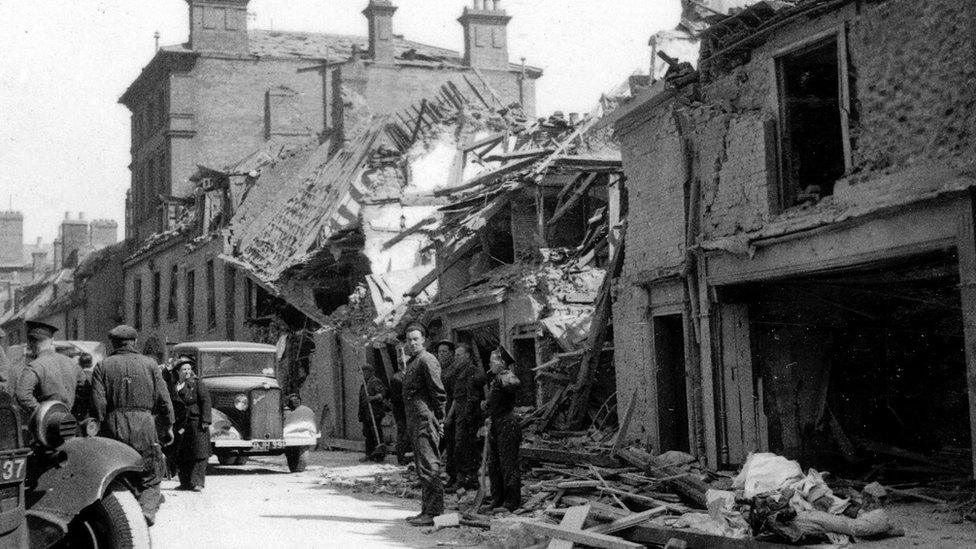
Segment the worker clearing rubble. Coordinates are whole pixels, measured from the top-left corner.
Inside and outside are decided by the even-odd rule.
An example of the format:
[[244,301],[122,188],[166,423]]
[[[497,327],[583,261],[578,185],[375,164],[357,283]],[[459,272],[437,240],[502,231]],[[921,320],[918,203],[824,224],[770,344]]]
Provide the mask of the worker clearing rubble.
[[364,382],[360,387],[358,420],[362,423],[362,431],[365,438],[365,455],[361,461],[367,461],[384,462],[386,455],[385,450],[377,453],[377,449],[383,442],[382,422],[386,412],[387,389],[382,380],[375,375],[374,367],[365,364],[362,368]]
[[444,488],[440,477],[441,469],[439,442],[443,434],[446,396],[441,377],[441,370],[436,358],[425,349],[425,330],[420,324],[412,324],[405,330],[406,350],[409,356],[405,370],[403,384],[403,397],[408,425],[414,449],[414,462],[422,489],[421,513],[406,520],[416,526],[433,526],[433,518],[444,512]]

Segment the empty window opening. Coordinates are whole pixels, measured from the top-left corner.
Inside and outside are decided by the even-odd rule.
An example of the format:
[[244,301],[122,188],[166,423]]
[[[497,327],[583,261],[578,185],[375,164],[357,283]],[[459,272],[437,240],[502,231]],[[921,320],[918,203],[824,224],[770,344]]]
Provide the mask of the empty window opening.
[[153,294],[152,309],[152,321],[154,326],[158,326],[160,321],[161,311],[161,285],[162,285],[160,272],[157,271],[152,273],[152,290]]
[[170,269],[169,292],[167,310],[167,319],[170,321],[178,321],[178,306],[177,302],[178,298],[178,267],[174,265]]
[[136,330],[142,329],[142,321],[143,305],[142,301],[143,299],[142,278],[134,278],[134,289],[133,287],[134,296],[133,303],[134,301],[133,324]]
[[780,57],[777,64],[780,89],[782,173],[781,206],[785,208],[807,202],[813,202],[832,194],[835,181],[845,173],[845,133],[842,128],[843,110],[841,99],[846,95],[841,88],[846,85],[840,77],[840,63],[837,37]]
[[516,362],[514,370],[520,381],[520,385],[517,400],[518,406],[536,406],[536,394],[535,373],[533,369],[537,366],[536,351],[536,340],[532,338],[515,338],[513,342],[512,354]]
[[658,316],[653,317],[654,342],[656,361],[656,367],[659,442],[661,451],[675,450],[689,452],[688,406],[686,382],[683,319],[682,314]]
[[207,323],[208,329],[212,329],[216,328],[216,300],[215,277],[215,268],[213,259],[206,262],[207,319]]
[[191,270],[186,272],[186,284],[185,288],[186,296],[186,333],[191,336],[195,331],[195,272]]

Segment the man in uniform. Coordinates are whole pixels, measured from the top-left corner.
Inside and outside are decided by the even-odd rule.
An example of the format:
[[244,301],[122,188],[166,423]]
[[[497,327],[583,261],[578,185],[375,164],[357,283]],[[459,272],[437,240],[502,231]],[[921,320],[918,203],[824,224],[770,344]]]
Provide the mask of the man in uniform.
[[[455,346],[452,341],[445,339],[438,342],[436,349],[436,355],[441,371],[441,377],[446,393],[446,400],[445,409],[450,410],[452,406],[455,382],[457,377],[454,362],[454,354]],[[457,466],[455,458],[455,431],[452,419],[448,414],[445,420],[445,428],[440,447],[444,456],[445,468],[448,479],[448,484],[444,490],[452,491],[457,488]]]
[[513,513],[521,504],[521,479],[520,460],[521,428],[514,412],[520,381],[510,368],[514,361],[504,348],[499,347],[492,353],[490,361],[491,375],[485,407],[490,419],[490,428],[488,437],[489,451],[489,461],[488,465],[492,500],[492,506],[497,512],[501,507]]
[[385,414],[385,403],[387,390],[382,380],[377,377],[372,366],[366,364],[362,369],[364,381],[360,388],[358,418],[361,423],[365,440],[365,455],[362,461],[372,460],[378,462],[385,462],[385,449],[382,454],[376,452],[378,446],[383,443],[382,421]]
[[85,376],[72,359],[56,352],[53,343],[53,336],[57,328],[41,322],[30,321],[26,322],[28,344],[34,359],[30,361],[21,373],[17,382],[16,399],[27,417],[43,402],[49,400],[55,400],[65,403],[70,410],[75,403],[76,393],[86,380]]
[[159,427],[165,431],[163,445],[169,445],[173,440],[174,411],[166,385],[154,360],[139,353],[133,348],[138,335],[135,329],[125,325],[115,327],[108,333],[114,352],[94,368],[92,379],[93,416],[101,422],[101,434],[127,444],[139,452],[143,459],[143,471],[138,488],[138,498],[148,525],[152,525],[161,502],[159,486],[163,462],[155,415],[159,416]]
[[473,489],[478,488],[478,470],[482,451],[478,443],[477,433],[481,424],[480,403],[483,399],[485,385],[487,378],[483,370],[473,362],[471,348],[466,344],[460,343],[456,345],[454,364],[456,371],[452,405],[448,413],[448,422],[454,424],[454,453],[457,471],[457,482],[460,488]]
[[415,467],[422,486],[422,509],[419,515],[408,518],[408,522],[416,526],[433,526],[433,518],[444,512],[444,490],[440,474],[441,465],[439,451],[439,441],[443,434],[446,394],[442,383],[440,367],[435,357],[425,349],[425,329],[418,324],[412,324],[405,330],[406,348],[409,357],[405,370],[403,384],[403,397],[408,425],[413,443]]

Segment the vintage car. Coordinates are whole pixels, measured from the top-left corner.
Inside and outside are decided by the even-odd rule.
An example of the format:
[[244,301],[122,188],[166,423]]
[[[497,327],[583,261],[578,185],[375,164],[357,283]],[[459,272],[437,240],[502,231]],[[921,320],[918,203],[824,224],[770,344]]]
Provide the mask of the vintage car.
[[127,549],[147,548],[151,546],[149,530],[139,504],[130,488],[142,472],[142,459],[136,451],[121,442],[101,437],[80,437],[77,422],[62,402],[50,401],[41,404],[25,425],[19,409],[7,393],[0,391],[0,548],[45,548],[55,546]]
[[198,375],[209,389],[212,401],[213,415],[210,432],[213,451],[221,465],[239,465],[245,463],[248,455],[285,455],[290,472],[304,471],[308,452],[316,445],[320,436],[314,414],[307,408],[292,410],[285,410],[281,389],[275,376],[277,356],[275,347],[270,345],[232,341],[182,342],[171,349],[171,357],[189,356],[195,360]]

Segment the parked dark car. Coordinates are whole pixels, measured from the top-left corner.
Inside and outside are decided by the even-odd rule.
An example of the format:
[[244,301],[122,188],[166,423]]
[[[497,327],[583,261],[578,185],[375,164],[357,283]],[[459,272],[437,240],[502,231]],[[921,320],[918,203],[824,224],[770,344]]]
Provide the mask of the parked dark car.
[[138,453],[127,445],[107,438],[80,436],[77,422],[63,403],[52,401],[44,402],[25,424],[18,407],[8,393],[0,392],[0,547],[141,549],[150,547],[149,530],[131,487],[142,469],[142,460]]
[[286,414],[281,389],[276,378],[276,348],[270,345],[235,341],[183,342],[172,349],[173,356],[188,356],[195,360],[198,375],[211,392],[213,421],[210,427],[213,450],[221,465],[239,465],[244,463],[249,455],[285,455],[290,472],[304,471],[308,451],[316,445],[320,436],[313,412],[306,407]]

